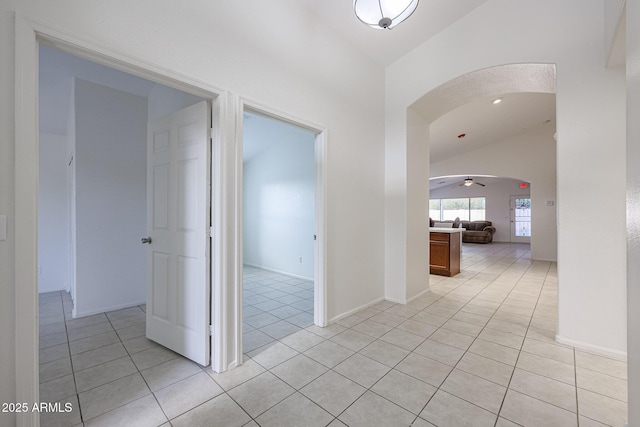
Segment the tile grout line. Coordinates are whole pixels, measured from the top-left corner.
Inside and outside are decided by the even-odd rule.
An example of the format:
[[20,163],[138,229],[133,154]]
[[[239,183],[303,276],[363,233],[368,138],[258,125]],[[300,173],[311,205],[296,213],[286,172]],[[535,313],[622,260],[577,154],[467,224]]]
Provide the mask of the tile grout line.
[[71,352],[71,342],[68,334],[69,330],[67,326],[67,321],[66,316],[64,310],[64,301],[63,304],[63,313],[65,329],[65,332],[67,336],[67,341],[69,352],[69,357],[74,384],[74,388],[76,392],[75,397],[78,403],[78,409],[80,417],[81,423],[84,423],[84,416],[82,412],[82,407],[80,401],[76,377],[76,372],[74,368],[74,364],[73,359]]
[[[124,345],[124,343],[121,338],[114,326],[111,320],[107,314],[109,312],[102,312],[104,313],[99,313],[104,315],[107,321],[102,323],[109,323],[119,341],[118,341],[124,349],[127,355],[101,364],[90,367],[84,370],[77,372],[82,372],[114,361],[117,360],[122,359],[125,357],[129,357],[137,371],[137,373],[141,373],[139,369],[133,360],[128,350]],[[83,393],[114,382],[127,377],[126,375],[125,377],[114,379],[116,380],[109,381],[105,383],[88,390],[83,391]],[[120,408],[134,401],[141,399],[142,398],[135,399],[131,401],[105,412],[95,417],[94,418],[110,412]],[[74,378],[74,383],[75,381],[76,372],[72,365],[72,370]],[[77,384],[76,389],[77,394],[76,395],[80,406],[79,392],[77,392]],[[81,419],[83,423],[90,420],[84,420],[84,416]],[[141,375],[147,386],[150,389],[143,376]],[[81,354],[94,350],[90,350],[77,354]],[[106,346],[102,346],[95,349],[104,348]],[[159,404],[161,411],[165,412]],[[132,316],[126,316],[122,318],[130,317],[134,317]],[[86,327],[93,326],[94,325],[89,325]],[[134,307],[140,307],[138,306],[131,306]],[[112,345],[111,343],[107,345]],[[147,397],[146,395],[142,397]],[[164,416],[166,417],[168,421],[168,417]],[[65,325],[66,327],[66,320]],[[105,332],[108,333],[110,332]],[[102,334],[97,334],[100,335]],[[89,338],[91,337],[86,337]],[[135,374],[130,374],[133,375]]]
[[[498,415],[495,426],[499,420],[506,398],[507,393],[510,389],[511,382],[516,369],[517,369],[517,364],[524,347],[525,342],[535,313],[535,309],[539,303],[540,297],[544,288],[544,284],[548,276],[551,265],[550,264],[545,274],[545,278],[542,285],[539,290],[535,305],[523,340],[517,355],[513,370],[509,379],[500,407],[498,411]],[[514,287],[515,288],[517,286],[517,282]],[[534,398],[532,395],[528,397]],[[518,282],[523,278],[521,278]]]
[[[482,274],[488,269],[499,263],[501,261],[496,260],[491,263],[484,264],[487,259],[481,259],[473,265],[485,265],[485,270],[474,271],[474,275],[468,278],[463,282],[456,285],[452,289],[449,283],[443,284],[440,291],[444,290],[445,292],[441,294],[440,293],[436,294],[438,298],[430,303],[425,307],[419,310],[418,313],[422,312],[429,307],[435,305],[450,296],[452,300],[456,302],[467,302],[446,318],[446,322],[437,327],[429,336],[425,337],[399,328],[400,325],[413,318],[417,313],[410,317],[405,318],[404,315],[402,321],[399,325],[393,326],[391,330],[386,332],[390,332],[394,330],[403,331],[407,333],[422,337],[423,338],[420,343],[411,350],[386,341],[380,338],[385,335],[378,337],[372,336],[353,328],[371,318],[364,318],[356,324],[344,328],[344,330],[328,338],[318,335],[322,340],[321,342],[311,347],[312,348],[325,342],[330,341],[335,344],[343,347],[342,345],[330,340],[339,334],[350,330],[354,332],[361,333],[373,339],[373,341],[362,348],[356,351],[338,364],[331,368],[324,366],[327,370],[323,375],[329,371],[346,378],[350,381],[352,381],[357,384],[359,383],[341,374],[340,372],[334,371],[334,368],[349,359],[353,357],[354,354],[358,354],[364,357],[368,357],[360,352],[369,345],[377,341],[384,342],[401,349],[409,351],[409,353],[393,366],[391,368],[389,365],[383,364],[389,370],[384,375],[369,387],[364,387],[364,392],[360,395],[343,411],[338,416],[334,416],[313,400],[307,397],[300,392],[301,389],[318,378],[313,379],[308,383],[298,388],[294,387],[291,387],[294,391],[290,394],[269,408],[257,415],[255,418],[247,413],[248,416],[250,420],[249,423],[255,422],[258,425],[256,419],[269,411],[274,407],[298,393],[311,401],[315,405],[331,415],[332,420],[331,422],[338,420],[338,417],[350,408],[369,391],[384,400],[406,411],[414,416],[413,412],[408,410],[402,406],[376,393],[376,392],[371,389],[386,376],[411,354],[415,353],[415,349],[422,345],[425,341],[429,340],[432,334],[441,329],[445,331],[458,332],[454,330],[450,330],[444,327],[445,323],[454,320],[453,317],[464,311],[465,307],[470,307],[473,300],[479,296],[482,291],[495,284],[495,281],[505,272],[508,267],[495,277],[479,291],[477,292],[472,296],[460,293],[452,297],[451,294],[462,289],[468,281],[472,280]],[[541,342],[547,342],[540,339],[542,337],[530,338],[528,336],[530,330],[533,326],[532,325],[538,316],[538,320],[545,320],[539,318],[540,314],[536,315],[536,312],[542,300],[542,296],[546,286],[551,286],[553,283],[547,283],[550,273],[552,265],[550,265],[547,269],[544,280],[541,287],[539,288],[537,298],[528,322],[526,331],[519,348],[517,357],[510,376],[509,383],[506,388],[505,395],[503,397],[501,406],[496,419],[496,425],[500,418],[499,414],[501,411],[508,391],[515,372],[516,366],[522,353],[526,338],[529,339]],[[501,302],[495,309],[491,309],[493,312],[489,319],[475,336],[471,336],[473,339],[467,349],[463,351],[461,358],[468,353],[476,354],[469,350],[475,341],[476,342],[480,337],[480,336],[484,330],[491,329],[486,325],[493,319],[500,319],[495,317],[498,311],[502,307],[510,304],[507,300],[514,292],[518,291],[518,284],[522,282],[523,279],[526,279],[526,273],[529,271],[533,271],[534,267],[533,261],[524,272],[519,272],[520,275],[517,282],[511,286],[510,291],[506,295]],[[438,387],[435,387],[435,391],[423,407],[418,413],[413,419],[414,424],[420,416],[419,415],[426,407],[434,396],[442,388],[440,388],[446,381],[449,376],[456,368],[460,360],[458,361]],[[269,369],[262,367],[265,371],[241,383],[234,386],[234,388],[251,380],[267,372],[269,372],[281,381],[290,386],[287,382],[271,371],[277,367],[292,359],[290,358],[279,363]],[[222,393],[192,408],[184,413],[187,413],[224,394],[225,394],[245,413],[246,413],[245,409],[229,395],[227,390],[224,390],[221,386]],[[576,349],[572,347],[573,351],[574,371],[574,375],[576,382],[574,386],[576,390],[576,398],[577,400],[577,378]],[[281,341],[281,338],[274,341],[264,346],[272,345],[275,343],[281,343],[288,347],[288,345]],[[395,303],[393,306],[389,307],[379,313],[383,313],[399,305]],[[293,348],[296,353],[295,357],[298,355],[302,355],[309,358],[302,352],[301,352]],[[508,265],[512,266],[518,263],[518,260],[523,257],[519,257]],[[124,345],[124,343],[117,332],[114,328],[120,344]],[[67,332],[67,346],[70,352],[70,342]],[[515,314],[513,315],[518,315],[517,309],[514,313],[505,312],[506,315]],[[131,354],[127,348],[125,347],[126,354],[131,358]],[[134,363],[137,373],[142,373],[136,364]],[[416,378],[416,380],[426,384],[431,385],[422,380]],[[143,375],[146,386],[150,389],[149,385]],[[167,420],[168,418],[161,406],[160,407]],[[579,410],[575,410],[579,421]],[[74,376],[74,386],[75,384],[75,373],[72,368],[72,372]],[[185,414],[183,413],[175,417],[174,420]],[[154,392],[151,392],[154,396],[158,405],[160,404],[155,397]],[[68,331],[67,326],[65,320],[65,331]],[[494,255],[492,253],[491,257],[486,257],[492,260]],[[460,322],[468,323],[466,320],[460,320]],[[428,356],[425,356],[420,354],[420,356],[432,359]],[[503,249],[495,253],[505,252]],[[107,318],[112,327],[111,319]],[[299,330],[307,330],[307,328],[302,328]],[[169,425],[172,425],[171,420],[169,420]],[[503,345],[499,343],[494,343],[492,344]],[[470,402],[469,403],[478,407],[480,407]],[[475,323],[469,323],[471,325],[475,325]],[[262,366],[257,361],[258,366]],[[370,320],[373,322],[378,322],[374,320]],[[508,346],[504,346],[508,348],[513,348]],[[489,359],[494,360],[491,356]],[[486,273],[490,275],[494,273]],[[544,321],[541,325],[545,325]],[[542,330],[546,330],[543,326]],[[204,371],[204,370],[201,366],[201,370]],[[409,374],[404,374],[414,377]],[[434,325],[428,324],[431,326],[436,326]],[[214,378],[213,381],[217,383]],[[540,400],[533,397],[533,399]],[[285,318],[280,320],[286,320]],[[503,320],[506,322],[509,320]],[[508,331],[503,333],[509,333]],[[354,350],[350,349],[348,350],[352,351]],[[474,374],[468,374],[475,376]],[[472,314],[476,313],[470,312]],[[496,330],[502,332],[504,331]],[[308,331],[310,333],[314,332]],[[462,334],[468,336],[467,334]],[[310,350],[308,349],[304,351]],[[210,379],[211,375],[209,375]],[[77,384],[76,389],[77,391]]]
[[[341,412],[338,416],[342,414],[346,411],[362,397],[368,391],[375,394],[375,395],[380,397],[394,405],[406,411],[412,415],[414,415],[414,413],[401,406],[394,402],[388,399],[384,396],[382,396],[375,392],[372,388],[380,381],[390,372],[394,369],[408,357],[413,354],[416,348],[426,341],[430,337],[424,337],[420,344],[417,345],[413,350],[409,350],[395,344],[389,343],[388,344],[394,345],[402,348],[410,352],[405,356],[398,362],[384,375],[374,383],[371,387],[365,388],[365,392],[359,396],[346,408]],[[431,306],[435,304],[442,299],[446,298],[446,296],[463,286],[466,282],[472,279],[482,272],[478,272],[465,281],[461,283],[447,293],[441,296],[426,307],[425,309]],[[455,365],[449,373],[441,383],[440,386],[435,387],[436,391],[433,394],[427,401],[421,410],[416,417],[413,422],[414,422],[419,418],[419,414],[424,410],[435,394],[439,391],[441,386],[446,380],[451,373],[455,369]],[[461,307],[453,314],[446,320],[451,320],[455,315],[462,311],[462,309],[469,303],[467,303]],[[330,370],[337,374],[342,376],[350,381],[351,381],[361,386],[363,385],[354,381],[338,372],[333,370],[331,367]],[[423,381],[409,374],[404,373],[405,372],[399,371],[401,372],[415,379],[433,387],[433,385]],[[404,321],[398,325],[394,327],[389,331],[387,333],[398,328],[399,325],[405,322],[414,316],[409,317],[404,319]],[[399,305],[400,304],[395,304],[380,312],[383,313]],[[368,357],[360,353],[361,348],[353,354],[359,354],[365,357]],[[433,335],[438,330],[443,327],[443,324],[431,334],[429,336]],[[486,289],[487,287],[491,285],[490,281],[482,290]],[[484,409],[473,403],[466,401],[469,403],[482,409]],[[377,337],[373,342],[381,339],[381,337]],[[348,327],[347,330],[352,330],[354,325],[352,327]],[[346,360],[354,356],[351,354]],[[433,360],[427,356],[422,356]],[[419,311],[421,313],[424,309]],[[381,340],[385,343],[387,341]],[[445,330],[449,330],[446,327]],[[469,350],[466,350],[465,352],[465,353]],[[465,400],[464,398],[460,400]],[[366,319],[361,322],[369,319]],[[334,344],[341,345],[336,343]],[[372,321],[376,321],[372,319]],[[405,331],[409,333],[411,332]],[[362,348],[366,348],[366,346]],[[441,362],[435,361],[441,363]],[[482,291],[478,292],[479,293]],[[386,325],[389,326],[391,325]],[[451,331],[454,332],[456,331]],[[457,362],[456,365],[457,367]],[[336,365],[337,366],[340,364]],[[384,365],[387,366],[389,365]]]
[[579,427],[580,425],[580,408],[578,396],[578,390],[577,369],[577,364],[576,351],[574,347],[572,354],[573,354],[574,364],[574,373],[575,389],[576,411],[576,420],[577,424],[575,424]]
[[[517,281],[516,283],[511,289],[511,290],[503,300],[503,302],[494,310],[494,314],[487,321],[478,334],[464,352],[463,354],[450,371],[438,387],[436,391],[433,395],[425,404],[422,409],[420,413],[426,409],[426,408],[437,392],[441,390],[441,386],[443,385],[454,370],[455,370],[462,359],[467,353],[473,344],[478,338],[487,325],[495,315],[495,314],[500,307],[508,297],[508,296],[513,290],[517,285]],[[473,299],[472,298],[447,320],[452,320],[454,316],[462,311]],[[454,395],[455,397],[486,411],[486,409],[479,406],[474,403],[460,397]],[[497,278],[490,282],[479,291],[476,296],[480,294],[484,290],[490,286]],[[448,295],[464,285],[467,282],[463,282],[454,289],[444,295]],[[486,269],[479,272],[475,275],[469,278],[467,281],[470,280],[479,274],[485,271]],[[500,409],[496,415],[496,424],[499,418]],[[508,386],[505,390],[505,396],[508,389]],[[520,278],[524,276],[524,271]],[[477,376],[473,374],[466,373],[470,375]],[[487,381],[490,381],[480,377],[478,377]],[[509,265],[513,265],[515,261],[514,262]],[[447,393],[444,389],[443,392]],[[487,411],[490,413],[492,411]],[[494,265],[495,263],[491,264]],[[515,371],[515,364],[514,369]]]
[[[143,380],[146,386],[149,390],[155,401],[165,417],[167,421],[171,426],[170,419],[166,413],[164,409],[158,400],[141,371],[133,359],[132,355],[124,344],[124,342],[111,322],[111,320],[105,313],[105,317],[106,316],[120,342],[131,361],[136,369],[137,372]],[[112,410],[117,409],[131,402],[129,402],[117,408],[113,408]],[[144,396],[133,401],[141,399],[147,396]],[[145,320],[145,331],[146,329],[146,318]],[[146,317],[146,311],[140,310],[144,312]]]

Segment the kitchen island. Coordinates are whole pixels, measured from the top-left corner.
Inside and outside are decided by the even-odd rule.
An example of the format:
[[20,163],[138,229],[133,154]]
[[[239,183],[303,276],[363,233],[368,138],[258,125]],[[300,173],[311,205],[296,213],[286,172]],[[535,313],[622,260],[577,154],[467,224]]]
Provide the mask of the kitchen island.
[[461,245],[461,238],[463,229],[459,228],[442,228],[430,227],[430,273],[433,274],[446,276],[450,277],[454,276],[460,272]]

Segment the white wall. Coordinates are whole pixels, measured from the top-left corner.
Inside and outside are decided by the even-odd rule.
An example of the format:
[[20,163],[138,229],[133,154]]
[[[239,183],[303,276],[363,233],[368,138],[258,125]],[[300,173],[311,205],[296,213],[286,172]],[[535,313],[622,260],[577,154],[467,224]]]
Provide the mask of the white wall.
[[159,84],[155,84],[149,92],[147,97],[148,103],[148,120],[150,121],[158,119],[182,109],[195,104],[203,100],[202,98],[186,93],[182,91]]
[[[405,304],[428,290],[429,276],[428,259],[429,238],[428,219],[428,169],[424,167],[423,161],[429,161],[428,139],[429,135],[429,124],[416,114],[409,113],[407,120],[407,187],[411,193],[422,193],[424,197],[408,200],[406,204],[407,223],[411,231],[407,233],[406,252],[398,255],[405,257],[402,261],[406,267],[406,289],[405,293],[387,292],[386,298]],[[387,291],[393,288],[393,282],[388,282],[385,287]]]
[[[449,175],[474,174],[483,174],[518,179],[531,182],[532,220],[531,254],[533,259],[557,261],[556,192],[556,145],[553,138],[554,128],[550,125],[544,125],[480,149],[430,165],[430,173],[432,177]],[[506,194],[505,211],[487,212],[487,219],[493,221],[497,229],[493,240],[500,241],[510,241],[508,210],[509,194]],[[553,201],[555,206],[547,206],[547,201]],[[519,195],[522,191],[517,191],[510,195]],[[435,198],[432,193],[429,198]]]
[[76,193],[76,168],[77,162],[75,161],[76,139],[75,87],[76,78],[71,78],[71,91],[68,101],[69,106],[66,126],[67,158],[69,162],[67,169],[67,201],[68,223],[68,232],[67,243],[69,251],[68,258],[68,274],[70,286],[70,295],[73,302],[76,298],[76,275],[77,271],[76,266]]
[[493,241],[498,242],[511,242],[510,201],[511,196],[529,196],[530,188],[522,189],[518,187],[521,181],[507,178],[489,181],[478,177],[477,182],[485,183],[485,187],[474,185],[467,187],[458,185],[440,188],[430,191],[430,199],[476,197],[485,197],[485,220],[491,221],[496,230],[493,236]]
[[[452,79],[477,70],[502,64],[525,63],[555,63],[557,74],[557,176],[559,307],[558,338],[564,342],[622,354],[626,352],[626,288],[625,169],[625,102],[624,72],[604,69],[604,9],[602,0],[583,0],[520,2],[505,0],[489,0],[430,40],[386,69],[386,182],[388,203],[406,204],[410,200],[425,194],[412,191],[406,183],[407,108],[419,98]],[[588,209],[594,202],[607,207],[609,227],[600,229],[592,225],[601,222],[600,210]],[[397,228],[408,227],[406,221],[388,209],[387,222]],[[386,280],[405,286],[403,278],[388,276]],[[387,253],[403,250],[402,245],[387,245]],[[601,246],[604,241],[608,242],[605,251]]]
[[[16,337],[16,320],[15,243],[14,226],[15,222],[14,161],[15,150],[13,141],[15,137],[14,118],[14,94],[15,90],[14,71],[14,45],[15,41],[14,32],[14,21],[12,12],[0,7],[0,93],[2,97],[0,103],[0,215],[7,215],[8,239],[0,242],[0,310],[0,341],[10,345],[0,345],[0,402],[16,402],[16,357],[14,344]],[[6,413],[0,412],[0,424],[10,426],[15,425],[16,421],[15,413]]]
[[640,27],[631,24],[640,22],[640,0],[626,0],[626,20],[627,18],[626,36],[627,114],[627,236],[628,300],[627,304],[628,316],[628,381],[629,387],[628,426],[640,425],[640,406],[636,403],[640,401],[640,309],[640,242],[640,122],[638,118],[640,114]]
[[147,99],[76,78],[75,86],[76,184],[76,289],[74,313],[77,317],[143,303],[146,299],[146,247],[139,242],[146,232],[146,151]]
[[38,261],[39,267],[38,292],[42,293],[69,289],[69,220],[67,190],[67,171],[68,167],[67,148],[67,141],[65,136],[46,133],[40,133],[39,160],[38,229]]
[[[612,55],[617,55],[617,52],[614,52],[614,46],[617,41],[616,38],[620,36],[624,39],[624,24],[623,11],[626,0],[608,0],[604,2],[604,35],[605,51],[604,53],[605,63],[609,64],[609,62],[612,58]],[[616,34],[620,31],[623,34]],[[624,57],[619,59],[622,59],[620,60],[624,61]],[[624,56],[624,52],[620,53]]]
[[[326,188],[326,251],[327,317],[331,319],[382,298],[384,294],[384,102],[384,70],[334,34],[322,20],[310,14],[299,4],[285,0],[251,1],[252,14],[246,14],[248,3],[214,0],[204,3],[191,0],[177,3],[164,0],[126,3],[126,13],[109,3],[69,4],[39,0],[7,0],[1,6],[11,13],[16,11],[27,28],[34,22],[42,23],[40,34],[53,34],[69,43],[95,47],[112,56],[180,76],[205,88],[223,94],[220,151],[224,167],[221,173],[224,193],[221,216],[228,219],[224,252],[223,269],[227,324],[235,325],[236,317],[233,285],[239,283],[234,254],[236,174],[235,122],[241,120],[237,107],[240,98],[327,129]],[[13,130],[15,76],[10,73],[2,76],[7,79],[0,97],[3,108],[2,122]],[[2,40],[2,63],[8,71],[15,68],[13,37]],[[242,357],[234,352],[239,347],[230,342],[224,358],[230,364]],[[12,179],[3,188],[9,211],[13,210]],[[0,313],[14,313],[9,303],[13,298],[0,301]],[[0,144],[11,153],[15,146],[9,134]],[[25,157],[17,167],[30,169],[29,159]],[[16,339],[11,329],[1,339]],[[16,250],[15,244],[10,242],[9,255]],[[20,271],[28,272],[29,267],[26,263]],[[230,328],[228,334],[231,339],[236,333]],[[25,199],[19,210],[30,203]],[[19,285],[36,287],[33,282]],[[157,22],[172,22],[158,27]]]
[[[321,20],[307,13],[302,7],[285,0],[250,3],[254,13],[246,14],[247,4],[220,0],[204,3],[193,1],[160,3],[147,1],[128,3],[125,15],[109,4],[66,5],[40,0],[29,0],[8,3],[25,17],[62,29],[65,34],[102,45],[109,49],[152,64],[226,91],[329,129],[328,156],[325,170],[327,178],[327,248],[328,318],[332,318],[382,297],[384,272],[384,202],[383,189],[384,175],[383,116],[384,94],[380,89],[384,84],[384,71],[331,32]],[[224,151],[232,164],[234,148],[231,137],[224,140]],[[224,171],[230,175],[226,182],[233,186],[233,166]],[[172,26],[157,26],[156,22],[172,22]],[[232,195],[226,206],[233,207]],[[318,28],[322,28],[322,37],[318,37]],[[356,163],[359,173],[352,173]]]
[[[254,117],[245,122],[243,137],[243,143],[246,149],[248,145],[260,146],[258,154],[244,162],[243,185],[244,194],[243,207],[244,222],[243,233],[243,248],[245,264],[251,265],[313,280],[314,274],[315,195],[315,171],[314,144],[315,136],[312,132],[273,120]],[[251,123],[259,120],[271,122],[269,126],[257,128]]]

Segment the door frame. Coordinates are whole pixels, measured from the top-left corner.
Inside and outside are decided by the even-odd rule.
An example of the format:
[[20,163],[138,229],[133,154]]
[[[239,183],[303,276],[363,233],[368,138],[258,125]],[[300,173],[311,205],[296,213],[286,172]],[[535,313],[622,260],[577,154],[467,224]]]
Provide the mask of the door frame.
[[[219,213],[228,194],[224,165],[227,152],[224,147],[226,133],[223,128],[229,121],[228,95],[224,90],[167,69],[158,65],[140,60],[122,51],[117,51],[33,21],[16,13],[15,18],[15,155],[14,159],[15,223],[15,290],[16,326],[15,352],[16,401],[33,404],[39,401],[39,340],[37,267],[38,171],[39,124],[38,119],[38,80],[39,72],[38,55],[39,45],[44,44],[103,65],[199,96],[211,102],[212,108],[211,168],[211,224],[215,230],[225,230],[227,217]],[[227,291],[223,280],[225,272],[222,257],[213,255],[223,253],[231,243],[224,242],[222,232],[213,234],[211,242],[212,252],[211,262],[212,313],[219,311],[218,305],[224,301],[214,298]],[[212,333],[212,369],[219,371],[227,369],[226,320],[222,318],[220,322],[215,322]],[[39,413],[35,412],[17,413],[17,425],[22,426],[40,426]]]
[[[236,117],[243,118],[243,112],[248,111],[312,131],[315,135],[314,145],[315,161],[315,232],[316,238],[314,252],[314,324],[321,327],[328,326],[327,311],[326,263],[326,179],[325,166],[327,162],[327,131],[326,127],[309,122],[284,112],[260,104],[249,99],[240,97],[237,104]],[[238,346],[237,354],[242,355],[242,301],[243,240],[243,123],[243,119],[236,122],[236,162],[238,195],[236,199],[237,206],[236,210],[237,214],[236,222],[238,231],[236,255],[239,281],[237,292],[236,306],[238,333],[236,342]]]
[[511,195],[509,203],[510,215],[510,242],[515,243],[531,243],[531,236],[516,236],[515,233],[516,222],[515,218],[515,200],[519,198],[523,199],[525,198],[531,200],[531,195]]

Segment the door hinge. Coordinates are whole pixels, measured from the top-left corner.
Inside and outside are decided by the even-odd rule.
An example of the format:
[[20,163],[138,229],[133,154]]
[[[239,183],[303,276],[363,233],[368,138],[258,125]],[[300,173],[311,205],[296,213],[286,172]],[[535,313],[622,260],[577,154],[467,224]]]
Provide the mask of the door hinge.
[[213,140],[214,130],[213,128],[209,128],[207,132],[208,134],[208,138],[212,140]]
[[212,237],[213,233],[213,228],[211,225],[210,228],[209,226],[207,230],[208,232],[208,237]]
[[212,336],[214,332],[214,329],[213,324],[210,324],[209,327],[209,336]]

